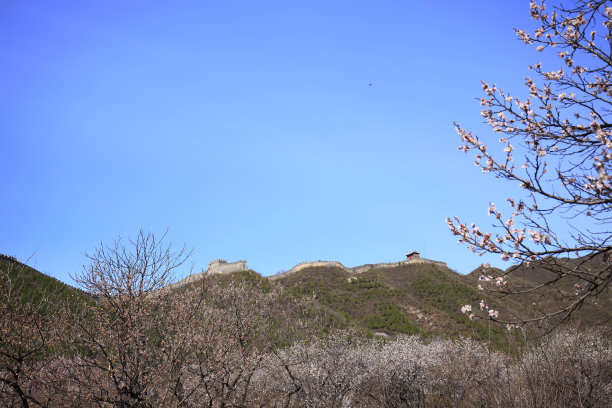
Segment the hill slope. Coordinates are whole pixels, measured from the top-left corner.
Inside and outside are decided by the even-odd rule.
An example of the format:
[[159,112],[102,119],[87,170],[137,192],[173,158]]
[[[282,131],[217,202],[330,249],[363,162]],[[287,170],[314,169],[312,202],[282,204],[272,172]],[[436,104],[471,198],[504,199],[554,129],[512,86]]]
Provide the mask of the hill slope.
[[[508,277],[511,290],[526,292],[519,295],[512,295],[504,298],[504,304],[511,315],[519,315],[526,318],[541,316],[557,311],[575,301],[587,282],[574,276],[566,276],[561,279],[549,269],[563,268],[567,270],[599,270],[612,267],[603,260],[604,256],[600,255],[592,259],[588,257],[568,259],[552,258],[546,263],[533,262],[528,265],[512,266],[505,271],[497,270],[495,274],[504,274]],[[588,298],[577,310],[573,311],[568,321],[588,327],[599,325],[611,326],[612,322],[612,292],[609,287],[602,290],[597,297]],[[480,268],[461,278],[472,286],[476,285],[481,271]],[[542,323],[546,326],[551,327],[566,317],[562,314],[555,318]],[[539,286],[537,290],[528,290]],[[554,281],[553,285],[545,284]]]
[[[475,289],[461,279],[460,275],[441,265],[435,264],[408,264],[390,268],[373,268],[360,274],[355,274],[337,267],[318,267],[306,268],[293,274],[274,279],[296,296],[315,294],[318,301],[343,318],[345,324],[370,333],[379,332],[391,335],[402,333],[442,336],[466,335],[480,337],[489,336],[489,327],[481,322],[471,321],[460,312],[461,305],[478,302],[479,296]],[[501,331],[494,328],[491,332],[492,339],[504,335]]]
[[[226,280],[246,281],[265,290],[269,285],[280,284],[290,298],[297,299],[314,296],[317,308],[324,316],[319,321],[323,326],[322,331],[351,327],[366,335],[380,334],[391,336],[402,334],[417,334],[428,336],[454,337],[460,335],[491,341],[500,346],[508,341],[508,333],[499,326],[484,320],[470,321],[460,308],[465,304],[477,305],[484,294],[476,290],[479,269],[467,275],[460,275],[439,262],[407,263],[371,265],[349,269],[338,263],[317,262],[311,266],[307,265],[294,272],[281,274],[265,278],[253,271],[207,277],[222,284]],[[21,288],[22,297],[36,302],[44,296],[65,300],[75,299],[92,301],[86,293],[41,273],[9,256],[0,255],[0,270]],[[498,298],[492,297],[486,299],[490,306],[500,311],[500,318],[507,319],[517,315],[529,316],[536,310],[548,310],[554,306],[555,296],[549,292],[540,292],[517,297]],[[611,325],[612,300],[609,291],[596,302],[589,302],[573,314],[572,321],[587,327],[597,325]],[[510,268],[507,272],[515,283],[525,285],[540,282],[549,277],[549,273],[532,265],[528,271],[523,268]],[[556,290],[566,292],[573,290],[575,282],[568,279]],[[291,300],[284,297],[277,307],[284,309],[290,307]],[[181,288],[180,284],[168,286],[169,291]]]
[[89,296],[84,292],[76,288],[66,284],[54,278],[44,274],[10,256],[0,254],[0,272],[4,278],[10,279],[11,283],[21,294],[22,299],[38,303],[43,297],[47,297],[52,301],[62,300],[69,301],[76,298],[81,300],[90,301]]
[[[401,333],[452,337],[461,335],[490,340],[500,346],[508,341],[508,335],[504,329],[485,320],[470,321],[460,308],[465,304],[477,305],[484,294],[476,290],[478,274],[460,275],[441,263],[409,263],[393,267],[375,268],[357,274],[347,269],[331,265],[304,268],[292,274],[278,275],[271,278],[297,297],[314,294],[317,300],[333,314],[340,316],[343,324],[362,330],[371,335],[376,332],[394,335]],[[584,325],[609,324],[609,307],[612,303],[608,296],[597,303],[590,302],[572,316],[572,322],[579,322]],[[534,297],[512,298],[487,297],[487,304],[500,311],[500,317],[505,319],[530,312],[527,306],[533,304]],[[537,307],[551,307],[556,299],[538,294]],[[543,280],[540,271],[528,279]],[[518,270],[511,273],[516,277],[524,272]],[[564,285],[571,289],[574,283]]]

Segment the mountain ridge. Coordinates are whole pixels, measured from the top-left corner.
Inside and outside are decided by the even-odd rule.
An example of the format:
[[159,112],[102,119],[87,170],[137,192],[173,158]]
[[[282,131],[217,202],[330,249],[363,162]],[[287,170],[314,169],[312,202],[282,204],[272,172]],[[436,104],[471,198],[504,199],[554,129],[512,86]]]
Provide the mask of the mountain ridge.
[[[263,281],[283,287],[290,296],[296,299],[312,296],[329,318],[325,330],[336,328],[352,328],[368,336],[376,335],[393,336],[404,334],[451,337],[462,336],[472,337],[499,344],[506,342],[508,335],[502,327],[485,318],[471,320],[461,310],[462,306],[470,304],[476,307],[481,299],[485,298],[490,307],[500,311],[502,321],[531,311],[530,306],[534,304],[541,310],[554,306],[553,301],[541,294],[516,299],[487,296],[477,290],[480,267],[465,276],[452,270],[443,262],[420,258],[392,263],[367,264],[349,268],[336,261],[314,261],[299,263],[289,271],[268,276],[263,276],[252,270],[241,270],[228,273],[205,273],[195,274],[165,287],[164,290],[173,290],[185,285],[196,284],[204,279],[221,279],[227,278],[251,281]],[[84,292],[35,270],[11,257],[1,256],[0,268],[28,271],[25,275],[21,273],[21,282],[26,290],[41,298],[45,291],[40,289],[53,283],[55,290],[62,290],[71,295],[88,296]],[[598,325],[610,326],[611,319],[609,310],[612,300],[608,296],[600,298],[600,303],[590,302],[577,312],[571,322],[587,327]],[[519,267],[510,267],[506,272],[512,277],[517,277],[525,271]],[[534,281],[542,280],[532,265],[529,273],[536,274]],[[568,291],[573,287],[574,281],[563,283]]]

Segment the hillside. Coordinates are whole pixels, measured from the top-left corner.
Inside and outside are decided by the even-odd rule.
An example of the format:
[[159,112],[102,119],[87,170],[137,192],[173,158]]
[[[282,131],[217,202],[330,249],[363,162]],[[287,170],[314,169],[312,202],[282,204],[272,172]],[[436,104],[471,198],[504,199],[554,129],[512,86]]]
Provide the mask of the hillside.
[[28,300],[37,303],[45,297],[52,301],[72,301],[75,299],[90,301],[89,296],[81,290],[66,284],[50,276],[44,274],[10,256],[0,254],[0,271],[4,277],[8,277],[16,289],[20,291],[23,301]]
[[[515,291],[523,291],[527,289],[542,286],[541,288],[518,295],[512,295],[504,298],[504,303],[510,315],[520,315],[524,317],[530,317],[539,316],[559,310],[561,306],[566,306],[576,299],[576,293],[585,287],[586,282],[576,277],[567,276],[557,280],[557,275],[548,270],[550,264],[543,264],[534,262],[529,265],[512,266],[505,271],[497,270],[496,274],[504,274],[508,277],[511,289]],[[590,298],[567,319],[571,323],[589,327],[599,325],[611,326],[612,322],[612,292],[608,289],[602,291],[597,298]],[[599,270],[610,264],[604,264],[604,258],[600,255],[594,258],[551,259],[555,268],[580,269],[584,270],[595,269]],[[473,286],[476,284],[481,272],[479,267],[469,274],[461,277],[463,281]],[[562,314],[558,317],[542,323],[544,329],[551,327],[567,316]],[[543,284],[555,280],[555,285],[545,285]]]
[[[466,336],[490,341],[501,347],[508,342],[508,333],[499,326],[482,319],[471,321],[461,311],[462,306],[468,304],[476,306],[484,294],[476,290],[479,269],[467,275],[461,275],[448,268],[444,263],[426,260],[415,262],[401,262],[393,264],[378,264],[347,268],[337,262],[317,262],[300,264],[288,272],[265,278],[251,270],[226,274],[202,274],[209,282],[224,285],[230,282],[245,282],[266,291],[278,283],[285,291],[276,308],[291,309],[294,301],[314,297],[320,328],[324,333],[336,329],[352,328],[366,336],[380,335],[393,337],[399,334],[417,334],[427,337],[447,337]],[[7,256],[0,255],[0,270],[8,274],[27,299],[38,301],[44,296],[65,300],[77,298],[91,300],[85,292],[65,284]],[[507,297],[502,300],[490,295],[486,300],[491,307],[499,310],[501,318],[508,319],[518,315],[529,316],[542,311],[552,310],[557,298],[553,292],[543,290],[518,297]],[[589,302],[573,314],[570,323],[578,323],[584,326],[610,325],[612,300],[609,291],[596,302]],[[506,271],[514,284],[526,286],[550,278],[550,273],[533,264],[529,269],[513,267]],[[181,293],[181,286],[201,284],[199,278],[192,281],[188,279],[166,288]],[[554,290],[570,294],[576,282],[566,279]]]
[[[485,320],[470,321],[461,311],[461,306],[466,304],[477,305],[484,294],[476,290],[479,271],[468,275],[460,275],[439,262],[397,264],[393,267],[372,268],[361,274],[337,265],[305,267],[294,273],[274,276],[270,278],[286,287],[289,292],[298,297],[311,294],[334,315],[340,316],[343,324],[362,330],[368,334],[381,333],[392,336],[400,333],[452,337],[461,335],[490,340],[500,346],[508,341],[508,333],[497,325],[491,325]],[[500,317],[507,319],[520,315],[534,315],[530,305],[535,303],[539,311],[552,309],[557,297],[544,292],[517,297],[505,297],[502,302],[499,296],[487,296],[486,301],[492,307],[500,311]],[[578,323],[584,326],[605,325],[610,323],[610,306],[612,302],[608,292],[607,297],[601,297],[597,303],[589,302],[571,316],[570,324]],[[509,273],[514,282],[524,284],[533,283],[529,279],[542,281],[546,272],[532,268],[527,273],[521,269],[513,268]],[[562,282],[562,291],[575,290],[573,282]]]
[[370,264],[348,269],[339,262],[318,261],[301,263],[287,272],[265,278],[253,271],[238,271],[230,273],[203,273],[196,279],[190,277],[168,288],[180,292],[180,288],[198,284],[204,280],[209,285],[232,281],[245,281],[263,288],[272,285],[279,285],[284,289],[283,308],[290,308],[292,302],[313,298],[318,311],[317,322],[323,333],[336,329],[352,328],[366,336],[395,336],[399,334],[416,334],[435,337],[439,336],[454,337],[461,335],[491,340],[495,343],[503,343],[506,338],[506,332],[484,321],[471,321],[460,312],[461,306],[468,303],[477,304],[480,298],[474,287],[463,281],[459,275],[448,268],[444,263],[421,259],[381,264]]
[[[326,406],[404,406],[407,400],[426,407],[458,406],[473,407],[490,406],[489,401],[500,401],[496,406],[609,406],[611,367],[610,339],[599,332],[562,331],[545,342],[521,342],[518,331],[508,332],[482,321],[470,321],[459,310],[462,304],[479,301],[479,295],[466,280],[474,277],[458,275],[440,263],[417,262],[355,269],[329,264],[306,265],[290,274],[266,278],[251,270],[200,274],[195,278],[134,297],[107,293],[89,310],[60,309],[60,313],[32,313],[38,309],[9,296],[2,314],[0,406],[29,406],[21,401],[42,401],[41,406],[74,406],[74,401],[84,401],[83,406],[107,405],[146,406],[278,406],[279,400],[289,407]],[[4,259],[0,276],[7,277],[10,272],[26,296],[51,298],[58,293],[73,298],[81,293],[11,259]],[[554,395],[554,403],[539,403],[538,396]],[[491,341],[482,343],[455,336],[459,334]],[[392,342],[378,337],[394,338],[397,333],[421,334],[417,336],[397,336]],[[130,385],[137,393],[124,392]]]
[[476,304],[480,298],[475,289],[461,279],[460,275],[439,264],[417,263],[383,268],[373,268],[360,274],[355,274],[338,267],[317,267],[305,268],[295,273],[274,279],[294,295],[298,297],[314,293],[318,301],[333,313],[341,316],[343,324],[365,331],[369,335],[380,333],[393,336],[400,333],[430,336],[454,336],[459,335],[472,336],[483,339],[490,337],[492,341],[502,341],[505,336],[504,332],[495,327],[489,327],[486,322],[471,321],[459,311],[461,306],[469,303]]

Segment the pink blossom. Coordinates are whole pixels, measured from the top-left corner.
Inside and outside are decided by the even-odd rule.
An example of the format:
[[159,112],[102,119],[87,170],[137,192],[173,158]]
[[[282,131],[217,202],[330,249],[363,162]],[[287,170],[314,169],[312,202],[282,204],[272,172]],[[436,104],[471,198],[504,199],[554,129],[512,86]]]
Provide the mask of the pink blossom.
[[494,203],[490,203],[490,205],[488,209],[488,215],[492,215],[491,214],[496,212],[496,208]]

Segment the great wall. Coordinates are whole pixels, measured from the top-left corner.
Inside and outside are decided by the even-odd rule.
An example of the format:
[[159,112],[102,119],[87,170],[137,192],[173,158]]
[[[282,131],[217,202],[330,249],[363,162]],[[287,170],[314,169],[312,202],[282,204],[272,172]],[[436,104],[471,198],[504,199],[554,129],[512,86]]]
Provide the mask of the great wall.
[[[387,263],[366,264],[349,268],[346,267],[341,263],[337,261],[322,261],[324,260],[301,262],[289,270],[268,276],[268,279],[275,280],[295,273],[306,268],[319,267],[330,267],[339,268],[345,271],[355,274],[360,274],[375,268],[391,268],[411,264],[435,264],[440,266],[447,267],[447,263],[421,258],[419,252],[413,252],[405,256],[408,258],[397,262]],[[207,275],[220,274],[230,274],[235,272],[248,271],[247,261],[243,260],[228,263],[226,260],[218,259],[209,263],[208,269],[199,273],[193,274],[178,282],[169,286],[179,286],[202,278]]]
[[248,270],[247,262],[244,260],[240,260],[236,262],[228,263],[226,260],[218,259],[210,262],[207,270],[200,273],[192,274],[181,280],[168,286],[167,288],[171,288],[183,285],[200,279],[207,275],[214,274],[230,274],[235,272],[246,271]]
[[355,274],[360,274],[375,268],[391,268],[405,265],[418,263],[423,264],[435,264],[440,266],[447,267],[447,263],[421,258],[417,252],[413,252],[411,257],[397,262],[389,263],[366,264],[349,268],[346,267],[341,263],[337,261],[312,261],[299,263],[288,271],[283,272],[267,277],[271,280],[275,280],[295,273],[306,268],[317,267],[336,267]]

